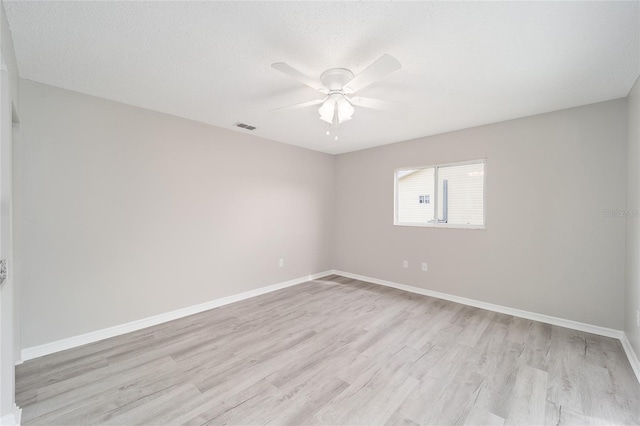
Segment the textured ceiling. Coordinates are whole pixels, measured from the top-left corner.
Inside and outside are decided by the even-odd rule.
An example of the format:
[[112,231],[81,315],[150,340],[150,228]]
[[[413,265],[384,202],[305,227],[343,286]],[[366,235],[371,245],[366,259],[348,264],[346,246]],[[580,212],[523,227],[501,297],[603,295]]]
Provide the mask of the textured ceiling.
[[[341,153],[464,128],[626,96],[640,72],[640,2],[391,2],[23,2],[3,1],[12,32],[21,77],[239,131],[233,124],[240,121],[258,127],[250,134],[330,153]],[[270,67],[271,63],[284,61],[314,77],[331,67],[344,67],[359,73],[386,52],[398,59],[404,68],[361,91],[359,95],[396,101],[401,104],[392,113],[357,108],[352,121],[340,125],[338,142],[325,135],[326,124],[318,119],[317,108],[268,112],[277,107],[316,99],[319,94]]]

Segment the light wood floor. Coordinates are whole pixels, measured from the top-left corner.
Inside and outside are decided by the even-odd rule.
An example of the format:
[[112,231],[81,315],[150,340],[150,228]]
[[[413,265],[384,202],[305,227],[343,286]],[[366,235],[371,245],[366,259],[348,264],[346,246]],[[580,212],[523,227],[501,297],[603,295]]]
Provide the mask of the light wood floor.
[[17,401],[23,409],[23,425],[145,424],[149,425],[296,424],[371,424],[493,425],[640,424],[640,388],[618,340],[527,320],[340,277],[331,276],[154,327],[27,362],[17,368]]

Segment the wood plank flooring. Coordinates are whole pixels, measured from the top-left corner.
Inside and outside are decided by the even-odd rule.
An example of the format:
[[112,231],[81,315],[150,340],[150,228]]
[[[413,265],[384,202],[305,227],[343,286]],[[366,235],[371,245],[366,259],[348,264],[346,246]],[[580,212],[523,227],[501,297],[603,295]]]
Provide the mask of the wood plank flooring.
[[77,425],[100,424],[127,425],[298,425],[309,424],[336,425],[535,425],[640,424],[640,387],[618,340],[514,317],[333,275],[143,330],[29,361],[17,367],[17,402],[23,409],[23,425]]

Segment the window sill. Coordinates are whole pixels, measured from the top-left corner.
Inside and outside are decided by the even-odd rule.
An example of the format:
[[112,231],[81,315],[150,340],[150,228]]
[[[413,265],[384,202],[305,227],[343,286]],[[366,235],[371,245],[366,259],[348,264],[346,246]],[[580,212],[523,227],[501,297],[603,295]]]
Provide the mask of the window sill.
[[436,225],[432,224],[414,223],[394,223],[394,226],[410,227],[433,228],[437,229],[439,228],[456,229],[479,230],[486,230],[486,225],[464,225],[444,224],[440,224]]

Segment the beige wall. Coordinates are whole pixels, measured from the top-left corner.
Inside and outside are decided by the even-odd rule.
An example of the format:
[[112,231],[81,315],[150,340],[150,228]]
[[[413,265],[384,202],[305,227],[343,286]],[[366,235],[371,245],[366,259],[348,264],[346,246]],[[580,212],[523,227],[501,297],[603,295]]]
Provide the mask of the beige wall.
[[[514,120],[336,156],[336,232],[333,263],[336,269],[511,307],[617,329],[623,326],[625,220],[605,216],[604,209],[624,209],[626,193],[626,99],[607,102]],[[486,158],[486,230],[422,228],[393,226],[394,169],[408,166],[446,163]],[[428,262],[429,272],[421,272],[419,262]],[[402,260],[409,260],[409,269],[402,268]]]
[[640,329],[636,321],[636,313],[640,308],[640,218],[636,214],[640,209],[640,77],[636,82],[628,97],[628,133],[627,172],[627,211],[630,215],[626,216],[627,231],[626,248],[626,267],[625,320],[624,329],[638,357],[640,358]]
[[[19,196],[16,248],[21,272],[23,347],[31,347],[333,268],[502,305],[618,329],[623,328],[625,219],[605,216],[605,209],[625,209],[626,191],[626,100],[618,100],[490,125],[342,155],[331,156],[23,80],[21,142],[16,148],[15,174]],[[393,169],[487,158],[486,230],[417,228],[393,226]],[[429,262],[429,273],[420,271],[419,262]],[[410,269],[402,269],[402,260],[410,260]],[[285,259],[285,268],[277,268],[280,257]]]
[[[23,347],[30,347],[166,312],[329,269],[334,201],[334,160],[332,156],[32,82],[22,80],[22,136],[16,151],[15,171],[20,194],[17,256],[21,273]],[[278,268],[278,258],[285,258],[285,267]]]

